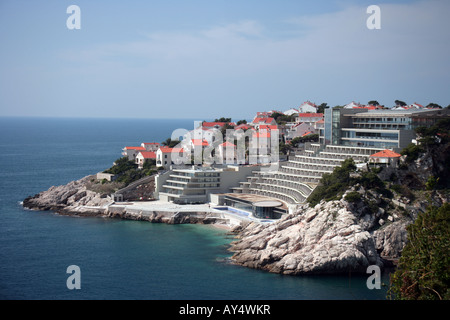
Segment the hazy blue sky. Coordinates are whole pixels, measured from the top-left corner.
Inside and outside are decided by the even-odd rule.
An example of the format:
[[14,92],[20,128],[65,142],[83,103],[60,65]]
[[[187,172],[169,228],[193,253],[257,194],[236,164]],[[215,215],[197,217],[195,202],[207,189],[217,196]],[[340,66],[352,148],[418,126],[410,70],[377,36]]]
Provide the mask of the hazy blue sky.
[[[450,1],[389,1],[211,0],[121,1],[65,0],[41,1],[0,0],[0,116],[138,117],[163,118],[171,117],[204,119],[225,116],[235,119],[252,118],[255,112],[275,109],[286,110],[308,100],[318,103],[326,102],[331,106],[347,104],[352,101],[366,103],[373,98],[390,107],[396,99],[424,104],[435,102],[445,107],[450,104]],[[67,7],[73,3],[81,8],[81,30],[70,30],[66,27]],[[373,3],[381,8],[381,30],[368,30],[366,8]]]

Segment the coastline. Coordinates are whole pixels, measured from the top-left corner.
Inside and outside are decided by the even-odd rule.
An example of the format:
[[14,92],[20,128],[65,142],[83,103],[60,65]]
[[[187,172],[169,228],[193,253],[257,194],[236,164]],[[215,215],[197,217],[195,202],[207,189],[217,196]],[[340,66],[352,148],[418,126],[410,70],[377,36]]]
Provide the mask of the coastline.
[[234,253],[230,259],[233,264],[280,274],[293,275],[316,274],[339,274],[344,272],[366,273],[367,267],[374,264],[382,268],[389,267],[390,263],[384,257],[398,257],[406,241],[406,226],[413,220],[404,218],[381,228],[376,227],[383,214],[380,210],[374,215],[365,205],[355,205],[345,200],[345,193],[341,200],[328,202],[322,201],[314,207],[305,204],[294,213],[286,215],[279,220],[264,222],[249,216],[242,216],[226,210],[220,210],[209,204],[183,205],[158,200],[142,201],[114,202],[109,196],[91,191],[86,188],[92,177],[88,176],[61,186],[54,186],[45,191],[25,199],[22,204],[24,208],[42,211],[52,211],[58,214],[82,217],[99,217],[172,224],[202,224],[226,230],[237,239],[231,243],[229,250]]

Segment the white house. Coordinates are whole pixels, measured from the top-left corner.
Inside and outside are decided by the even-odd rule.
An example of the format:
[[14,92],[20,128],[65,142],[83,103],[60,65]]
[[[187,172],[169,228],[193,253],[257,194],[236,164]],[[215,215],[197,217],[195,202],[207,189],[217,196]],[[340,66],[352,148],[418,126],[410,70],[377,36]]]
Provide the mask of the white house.
[[360,108],[364,106],[359,103],[357,103],[353,101],[352,102],[344,106],[344,109],[347,109]]
[[289,109],[284,112],[283,111],[284,115],[288,115],[289,116],[300,112],[296,109],[294,108],[290,108],[292,109]]
[[307,101],[305,102],[299,106],[298,111],[298,113],[308,113],[308,112],[312,113],[316,113],[318,108],[315,104],[309,101]]
[[158,149],[156,153],[156,165],[159,167],[169,168],[172,164],[183,164],[183,161],[186,161],[191,159],[186,159],[185,149],[181,148],[171,148],[164,146]]
[[157,151],[160,146],[160,143],[154,142],[150,142],[152,143],[143,143],[140,145],[146,149],[146,151],[155,152]]
[[399,154],[391,150],[387,149],[381,151],[374,154],[370,155],[369,159],[369,163],[378,165],[387,166],[393,166],[397,165],[401,156],[401,154]]
[[138,168],[143,168],[144,163],[147,161],[152,160],[156,160],[156,152],[150,151],[142,151],[137,154],[135,161],[137,165],[138,163]]
[[135,161],[136,157],[140,151],[146,151],[145,147],[143,147],[127,146],[122,149],[122,155],[127,157],[129,161]]

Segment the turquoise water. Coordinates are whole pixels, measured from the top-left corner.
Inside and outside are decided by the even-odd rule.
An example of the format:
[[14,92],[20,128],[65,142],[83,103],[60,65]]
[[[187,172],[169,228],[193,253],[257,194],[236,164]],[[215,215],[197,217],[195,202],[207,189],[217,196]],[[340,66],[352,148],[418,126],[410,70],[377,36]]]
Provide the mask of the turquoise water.
[[[20,202],[26,197],[47,189],[53,185],[59,185],[108,168],[119,156],[124,145],[138,145],[142,142],[163,141],[177,128],[192,129],[192,120],[43,119],[35,118],[0,118],[0,261],[0,299],[156,299],[160,300],[185,299],[263,300],[336,299],[385,299],[386,287],[379,290],[369,290],[366,286],[367,277],[354,275],[301,277],[283,276],[231,265],[225,259],[231,255],[226,249],[231,240],[223,230],[201,225],[170,225],[99,218],[83,218],[60,216],[50,212],[36,212],[22,209]],[[81,271],[81,290],[70,290],[66,288],[67,268],[71,265],[78,265]],[[389,278],[385,274],[382,279],[386,284]]]

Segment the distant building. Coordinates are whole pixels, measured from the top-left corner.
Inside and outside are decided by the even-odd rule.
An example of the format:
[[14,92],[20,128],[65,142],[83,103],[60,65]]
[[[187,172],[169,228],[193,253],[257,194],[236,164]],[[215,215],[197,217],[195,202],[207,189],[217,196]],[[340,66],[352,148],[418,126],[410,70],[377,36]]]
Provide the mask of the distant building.
[[290,108],[292,109],[289,109],[283,112],[284,115],[289,115],[287,116],[293,115],[299,113],[299,110],[294,108]]
[[381,109],[377,110],[361,109],[330,108],[325,110],[324,129],[320,131],[320,143],[325,144],[360,147],[373,147],[400,150],[407,146],[416,136],[414,129],[420,126],[430,126],[436,123],[440,119],[450,116],[450,110],[440,109],[410,109],[406,110],[400,109]]
[[274,118],[270,117],[255,117],[253,121],[252,120],[252,124],[256,126],[263,125],[276,125],[276,122]]
[[146,151],[156,152],[160,146],[160,143],[152,142],[150,143],[143,143],[140,145],[146,149]]
[[364,106],[358,102],[359,103],[357,103],[353,101],[352,102],[344,106],[344,109],[349,109],[360,108]]
[[316,113],[318,108],[315,103],[309,102],[311,101],[307,101],[305,102],[299,106],[298,111],[298,113]]

